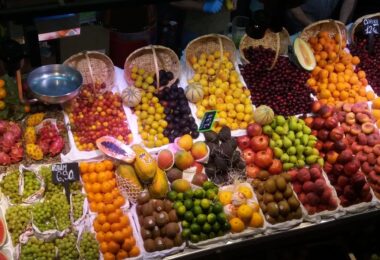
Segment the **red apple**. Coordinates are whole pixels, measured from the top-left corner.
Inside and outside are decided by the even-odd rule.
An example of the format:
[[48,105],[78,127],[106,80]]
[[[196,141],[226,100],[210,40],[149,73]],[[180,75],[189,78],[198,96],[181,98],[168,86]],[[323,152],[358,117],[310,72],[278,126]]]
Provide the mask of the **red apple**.
[[347,149],[346,149],[340,153],[337,160],[339,163],[343,163],[344,164],[351,161],[353,158],[353,154],[351,150]]
[[326,141],[323,145],[323,151],[327,152],[332,150],[332,148],[334,144],[334,142],[330,141]]
[[262,126],[257,123],[250,123],[247,127],[247,135],[250,137],[258,136],[262,134]]
[[268,169],[269,173],[274,174],[272,175],[279,174],[283,171],[281,170],[283,170],[281,161],[277,159],[273,159],[273,161],[271,165]]
[[326,128],[330,130],[338,126],[338,120],[334,117],[330,117],[326,119],[324,124],[325,128]]
[[241,136],[237,138],[237,140],[238,146],[240,150],[245,150],[243,149],[249,148],[250,144],[250,138],[247,136]]
[[269,142],[269,138],[267,136],[263,135],[258,135],[260,136],[255,136],[251,138],[250,142],[250,146],[252,149],[252,150],[256,152],[259,151],[265,150],[268,146]]
[[335,151],[340,152],[346,149],[347,147],[347,146],[343,140],[339,140],[335,142],[333,148]]
[[319,130],[317,135],[318,139],[323,140],[321,141],[325,141],[327,140],[329,135],[329,131],[325,129],[320,129],[322,130]]
[[339,155],[336,151],[330,150],[331,151],[327,152],[326,157],[327,157],[327,161],[332,164],[334,164],[336,162]]
[[250,164],[254,162],[255,155],[254,151],[250,148],[247,148],[243,150],[243,156],[244,160],[247,165]]
[[318,117],[316,119],[315,117],[312,124],[312,128],[316,130],[319,130],[323,128],[324,126],[324,122],[326,121],[322,118]]
[[354,161],[349,162],[344,165],[344,172],[347,176],[351,176],[356,173],[359,169],[360,167],[360,163],[356,160],[352,160]]
[[322,104],[318,101],[314,101],[312,104],[312,108],[311,108],[313,113],[318,113],[321,108]]
[[337,127],[335,128],[330,132],[329,136],[331,140],[336,141],[341,140],[344,136],[344,131],[342,127]]
[[380,135],[377,133],[373,133],[367,136],[367,144],[370,146],[374,146],[378,144],[380,144]]
[[255,158],[254,163],[259,167],[263,169],[266,169],[272,164],[273,160],[273,156],[265,151],[259,151],[258,153],[257,151]]
[[323,142],[319,140],[318,140],[315,145],[315,148],[319,150],[320,151],[321,150],[323,146]]
[[319,111],[319,115],[320,114],[322,118],[327,118],[332,116],[334,111],[335,110],[331,107],[327,105],[323,105]]
[[306,125],[309,127],[312,127],[313,122],[313,118],[311,117],[306,117],[304,120]]
[[258,173],[260,172],[260,168],[255,165],[256,164],[251,163],[246,166],[247,177],[252,178],[257,178]]

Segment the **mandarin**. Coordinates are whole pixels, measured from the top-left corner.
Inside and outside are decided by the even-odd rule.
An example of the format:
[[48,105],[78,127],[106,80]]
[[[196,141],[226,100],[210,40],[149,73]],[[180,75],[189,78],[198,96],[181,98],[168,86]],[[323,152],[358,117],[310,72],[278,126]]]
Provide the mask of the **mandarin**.
[[129,253],[129,257],[136,257],[140,255],[140,251],[138,247],[136,245],[127,253]]
[[116,258],[117,257],[113,254],[109,252],[107,252],[104,254],[103,255],[104,260],[115,260]]
[[127,251],[123,250],[119,250],[119,251],[116,256],[116,258],[117,260],[121,260],[127,258],[128,258],[128,254]]

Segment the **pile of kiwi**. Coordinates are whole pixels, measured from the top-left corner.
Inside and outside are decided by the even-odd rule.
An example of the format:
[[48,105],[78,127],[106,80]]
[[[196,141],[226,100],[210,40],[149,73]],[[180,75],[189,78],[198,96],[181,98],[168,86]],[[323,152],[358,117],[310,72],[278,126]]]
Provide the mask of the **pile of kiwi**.
[[205,170],[206,174],[210,180],[217,184],[228,184],[230,180],[228,173],[232,172],[236,173],[242,177],[246,176],[245,175],[245,163],[241,157],[241,153],[236,150],[237,146],[237,140],[231,136],[231,131],[229,127],[223,126],[218,134],[213,131],[209,131],[204,133],[205,139],[210,151],[209,160],[207,164],[205,164]]
[[302,218],[302,211],[299,201],[295,195],[291,185],[291,177],[288,173],[284,173],[277,175],[270,175],[269,172],[263,170],[259,172],[258,177],[252,182],[261,208],[267,221],[272,224],[280,223],[286,221]]
[[148,191],[142,191],[137,198],[137,205],[136,209],[141,229],[140,230],[141,235],[144,242],[144,247],[147,252],[159,251],[182,245],[183,241],[181,237],[180,228],[176,211],[173,208],[173,203],[169,200],[151,199]]

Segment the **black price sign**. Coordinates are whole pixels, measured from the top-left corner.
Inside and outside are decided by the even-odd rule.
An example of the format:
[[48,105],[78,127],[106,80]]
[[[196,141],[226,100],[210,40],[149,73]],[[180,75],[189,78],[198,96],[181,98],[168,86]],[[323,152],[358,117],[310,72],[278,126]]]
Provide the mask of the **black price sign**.
[[365,18],[363,21],[363,26],[364,34],[367,35],[375,34],[379,34],[379,19],[377,18]]
[[52,180],[54,184],[63,184],[65,191],[66,197],[69,204],[70,202],[70,193],[69,182],[78,181],[79,181],[79,164],[77,163],[64,163],[60,164],[56,164],[52,165]]
[[203,117],[198,131],[201,132],[205,132],[210,130],[211,129],[216,116],[217,112],[216,110],[206,111]]

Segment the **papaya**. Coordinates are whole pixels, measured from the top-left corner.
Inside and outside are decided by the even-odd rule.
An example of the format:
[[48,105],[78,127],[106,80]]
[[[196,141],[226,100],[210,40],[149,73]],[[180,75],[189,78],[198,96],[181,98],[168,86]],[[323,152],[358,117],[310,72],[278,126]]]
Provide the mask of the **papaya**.
[[138,177],[139,177],[140,181],[146,183],[150,183],[153,179],[156,173],[158,167],[156,162],[146,150],[139,145],[134,145],[130,148],[135,152],[136,156],[134,163],[134,168]]
[[157,168],[157,171],[154,177],[152,182],[148,187],[149,192],[152,198],[162,198],[166,196],[166,195],[169,191],[169,187],[168,180],[164,171],[159,168]]
[[143,188],[138,178],[134,169],[131,165],[124,164],[120,164],[117,169],[116,172],[118,175],[127,180],[139,190],[142,191]]

